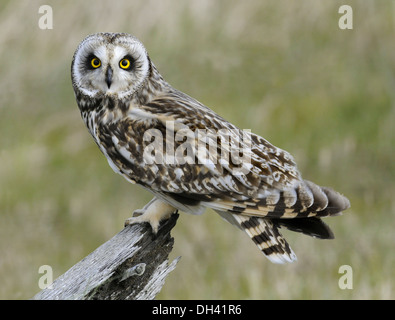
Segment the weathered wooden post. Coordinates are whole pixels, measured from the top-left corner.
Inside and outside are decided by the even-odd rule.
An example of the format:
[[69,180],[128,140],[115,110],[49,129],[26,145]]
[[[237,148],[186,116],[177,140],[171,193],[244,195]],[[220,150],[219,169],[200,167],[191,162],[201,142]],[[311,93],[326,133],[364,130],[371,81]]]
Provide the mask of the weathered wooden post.
[[175,268],[180,256],[169,264],[168,257],[173,247],[174,240],[169,233],[175,225],[179,214],[173,214],[171,218],[161,224],[157,235],[153,234],[148,224],[131,225],[126,227],[112,238],[83,259],[54,281],[51,288],[46,288],[32,298],[37,300],[60,299],[88,300],[93,299],[111,299],[116,300],[125,299],[129,300],[138,299],[154,299],[163,286],[166,276]]

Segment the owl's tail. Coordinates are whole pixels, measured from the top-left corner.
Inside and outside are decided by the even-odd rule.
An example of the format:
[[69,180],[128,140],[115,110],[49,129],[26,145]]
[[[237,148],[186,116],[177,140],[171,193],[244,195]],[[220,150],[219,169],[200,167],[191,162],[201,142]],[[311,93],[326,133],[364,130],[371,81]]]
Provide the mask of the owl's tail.
[[272,190],[272,194],[257,202],[243,200],[236,202],[222,199],[216,202],[212,202],[207,205],[214,209],[225,219],[245,231],[264,254],[270,260],[275,263],[295,262],[296,257],[289,245],[279,231],[279,228],[283,227],[293,231],[302,233],[316,238],[325,239],[334,239],[333,233],[327,224],[322,221],[321,217],[340,215],[345,210],[350,207],[350,203],[347,198],[330,188],[317,186],[316,184],[305,180],[297,189],[284,191]]
[[281,264],[289,262],[293,262],[297,260],[296,256],[286,240],[279,231],[277,225],[270,219],[244,216],[239,214],[233,214],[226,212],[217,211],[224,219],[244,230],[258,247],[271,262]]

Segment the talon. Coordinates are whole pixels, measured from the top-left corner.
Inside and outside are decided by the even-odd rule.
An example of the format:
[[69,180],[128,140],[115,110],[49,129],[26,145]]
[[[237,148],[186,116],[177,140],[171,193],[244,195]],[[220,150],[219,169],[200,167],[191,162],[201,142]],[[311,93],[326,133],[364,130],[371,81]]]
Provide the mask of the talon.
[[124,226],[146,222],[148,222],[152,228],[152,232],[156,235],[158,231],[159,225],[162,220],[168,219],[171,215],[176,209],[170,205],[156,198],[155,198],[146,205],[141,209],[135,210],[132,215],[132,217],[125,220]]
[[132,217],[137,217],[143,215],[145,211],[144,209],[139,209],[135,210],[132,214]]
[[126,219],[124,223],[124,227],[128,227],[126,226],[134,224],[138,223],[132,220],[134,220],[132,216],[131,218]]
[[130,225],[144,223],[149,223],[154,234],[157,234],[158,230],[159,222],[147,220],[143,218],[143,214],[142,214],[138,217],[133,217],[126,219],[124,225],[125,227]]

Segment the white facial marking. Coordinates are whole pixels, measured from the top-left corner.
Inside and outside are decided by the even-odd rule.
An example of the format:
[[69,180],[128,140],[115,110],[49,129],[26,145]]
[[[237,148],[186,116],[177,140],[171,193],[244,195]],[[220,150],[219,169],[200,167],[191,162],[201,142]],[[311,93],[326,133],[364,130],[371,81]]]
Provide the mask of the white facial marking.
[[[72,76],[74,82],[82,93],[90,97],[94,97],[99,94],[113,96],[121,99],[131,95],[140,87],[148,75],[149,67],[149,63],[145,48],[136,38],[120,36],[111,41],[108,34],[99,34],[92,36],[88,36],[81,44],[76,52],[73,65]],[[126,57],[130,57],[131,62],[133,67],[129,70],[121,69],[119,62]],[[90,57],[95,57],[99,59],[101,63],[100,67],[94,69],[90,67]],[[112,70],[112,78],[109,88],[106,80],[106,73],[110,67]]]

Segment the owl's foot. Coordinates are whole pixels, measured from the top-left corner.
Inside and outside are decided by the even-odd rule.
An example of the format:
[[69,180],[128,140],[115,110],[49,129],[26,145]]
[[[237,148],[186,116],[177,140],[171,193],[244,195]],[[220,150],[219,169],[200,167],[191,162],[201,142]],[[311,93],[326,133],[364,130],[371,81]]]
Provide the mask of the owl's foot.
[[158,231],[158,228],[161,221],[170,218],[171,214],[177,210],[172,206],[163,201],[162,201],[155,197],[146,205],[142,208],[134,211],[131,218],[128,218],[125,222],[125,227],[129,225],[140,223],[148,222],[151,226],[153,232],[155,235]]

